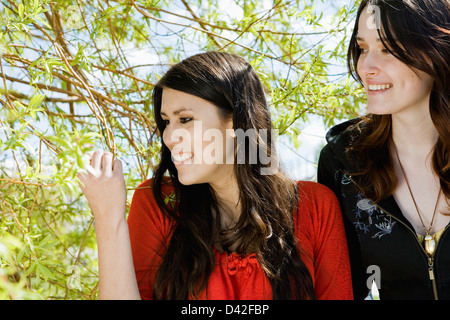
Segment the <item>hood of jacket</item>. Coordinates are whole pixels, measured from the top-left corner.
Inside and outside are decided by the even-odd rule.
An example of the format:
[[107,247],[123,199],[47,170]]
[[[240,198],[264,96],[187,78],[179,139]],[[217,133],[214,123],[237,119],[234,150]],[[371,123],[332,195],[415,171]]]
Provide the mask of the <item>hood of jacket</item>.
[[351,160],[347,156],[346,151],[349,146],[360,136],[361,132],[361,128],[364,124],[361,118],[355,118],[339,124],[331,128],[327,133],[325,138],[328,144],[328,147],[343,166],[347,171],[351,172],[354,167]]

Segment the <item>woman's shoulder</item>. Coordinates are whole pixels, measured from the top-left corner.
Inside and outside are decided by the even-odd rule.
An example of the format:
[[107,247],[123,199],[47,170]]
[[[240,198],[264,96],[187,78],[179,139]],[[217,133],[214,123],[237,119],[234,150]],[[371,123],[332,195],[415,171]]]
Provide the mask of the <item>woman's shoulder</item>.
[[[134,193],[132,199],[130,213],[133,211],[139,211],[147,215],[162,215],[162,212],[155,198],[154,186],[153,183],[154,183],[153,179],[149,179],[142,182],[135,188]],[[172,205],[174,207],[175,201],[176,203],[175,189],[173,185],[169,179],[165,179],[161,185],[161,192],[160,196],[166,206]]]
[[366,117],[359,117],[357,118],[351,119],[338,124],[330,128],[326,134],[325,138],[328,145],[334,148],[345,148],[349,146],[353,142],[358,139],[361,133],[361,129],[365,126],[366,121]]
[[308,221],[314,224],[329,220],[333,220],[340,215],[340,208],[338,200],[333,191],[325,185],[312,181],[297,181],[298,189],[298,196],[297,217],[299,220]]
[[324,185],[314,181],[298,180],[297,183],[298,189],[299,201],[305,201],[303,200],[312,201],[318,201],[316,200],[324,201],[335,200],[336,198],[335,194],[331,189]]
[[[151,178],[140,183],[136,189],[134,191],[134,197],[141,198],[141,197],[153,199],[154,201],[153,183],[153,179]],[[175,189],[171,180],[167,178],[168,179],[164,179],[161,185],[161,190],[162,196],[164,196],[168,197],[172,195],[174,193]]]
[[[157,228],[165,230],[163,233],[170,229],[171,220],[161,209],[156,200],[153,190],[153,181],[151,178],[140,183],[134,191],[128,217],[129,226],[133,229],[151,229]],[[165,181],[161,186],[161,195],[165,205],[170,206],[175,201],[174,188],[170,181]]]
[[360,138],[362,130],[366,127],[366,121],[364,117],[360,117],[343,122],[331,128],[327,133],[325,138],[327,143],[321,150],[319,159],[318,168],[319,180],[321,183],[326,172],[337,170],[353,171],[355,164],[352,159],[348,154],[348,148]]

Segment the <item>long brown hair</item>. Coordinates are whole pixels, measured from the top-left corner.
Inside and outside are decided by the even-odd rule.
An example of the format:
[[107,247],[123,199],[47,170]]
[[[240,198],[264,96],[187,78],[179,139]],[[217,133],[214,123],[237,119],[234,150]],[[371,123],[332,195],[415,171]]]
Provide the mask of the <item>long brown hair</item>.
[[[354,30],[350,42],[348,53],[348,63],[349,69],[354,78],[362,83],[361,79],[356,70],[357,63],[361,52],[356,40],[358,32],[358,21],[363,10],[370,4],[375,10],[380,38],[387,50],[397,58],[412,68],[423,71],[432,77],[434,81],[430,99],[430,115],[439,135],[438,140],[434,147],[432,158],[433,169],[439,178],[441,187],[450,206],[450,107],[449,101],[450,79],[450,0],[363,0],[358,11]],[[348,149],[349,158],[357,164],[357,170],[351,174],[366,196],[377,202],[391,195],[397,186],[398,181],[394,171],[394,164],[389,146],[391,142],[391,116],[369,114],[360,121],[353,129],[360,131],[360,137]]]
[[[261,170],[268,166],[260,161],[248,161],[248,153],[245,163],[234,162],[234,171],[240,192],[239,199],[242,209],[240,218],[231,237],[226,231],[218,234],[212,231],[220,227],[220,217],[213,218],[213,212],[220,214],[215,194],[209,184],[182,185],[177,178],[177,171],[171,159],[170,151],[162,140],[161,160],[155,171],[152,183],[153,193],[158,204],[162,211],[176,222],[171,239],[156,276],[154,287],[155,297],[159,299],[180,299],[195,298],[206,286],[211,273],[215,265],[214,244],[219,240],[224,248],[233,246],[238,254],[255,253],[271,284],[274,299],[313,299],[314,294],[311,276],[299,255],[299,247],[294,235],[293,214],[298,202],[296,184],[279,171],[274,174],[261,174]],[[233,118],[233,129],[252,130],[258,133],[260,129],[267,129],[267,139],[256,137],[258,148],[262,148],[273,160],[277,153],[272,148],[271,119],[262,84],[253,68],[245,59],[236,55],[219,52],[207,52],[190,57],[175,65],[167,72],[155,86],[153,93],[154,114],[158,130],[161,136],[165,128],[165,123],[160,116],[162,93],[165,88],[175,89],[205,99],[218,107],[222,115]],[[170,177],[171,184],[175,187],[177,202],[175,207],[167,206],[161,194],[161,186],[164,182],[166,171]],[[249,148],[250,141],[246,139],[237,146],[235,157]]]

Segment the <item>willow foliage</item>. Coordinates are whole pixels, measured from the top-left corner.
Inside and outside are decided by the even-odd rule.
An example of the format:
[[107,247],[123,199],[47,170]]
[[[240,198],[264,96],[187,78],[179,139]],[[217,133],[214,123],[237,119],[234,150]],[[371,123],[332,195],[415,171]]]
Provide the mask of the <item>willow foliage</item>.
[[129,200],[137,183],[149,177],[156,162],[159,147],[152,115],[151,92],[153,85],[170,65],[190,55],[207,50],[220,50],[241,54],[253,64],[264,83],[274,116],[274,126],[295,144],[301,141],[302,124],[312,115],[319,115],[328,127],[336,120],[357,115],[362,103],[361,90],[349,79],[345,67],[345,52],[348,32],[352,25],[356,8],[353,0],[341,3],[331,0],[314,1],[200,0],[91,0],[0,0],[0,299],[96,299],[97,293],[98,271],[93,217],[85,200],[80,193],[76,179],[76,171],[83,166],[84,155],[95,148],[108,149],[125,162]]

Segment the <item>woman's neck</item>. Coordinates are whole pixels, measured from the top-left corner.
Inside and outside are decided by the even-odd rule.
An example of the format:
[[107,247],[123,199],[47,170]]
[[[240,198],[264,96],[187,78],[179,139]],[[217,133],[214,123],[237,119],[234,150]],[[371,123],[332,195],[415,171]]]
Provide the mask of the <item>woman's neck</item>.
[[214,191],[217,201],[218,207],[221,213],[221,226],[231,226],[237,223],[239,219],[241,212],[241,205],[239,201],[239,188],[235,177],[230,177],[230,179],[226,179],[220,183],[209,183]]
[[392,138],[398,150],[398,152],[407,156],[421,156],[425,155],[428,156],[433,149],[438,139],[438,133],[430,117],[429,112],[423,115],[411,116],[407,117],[407,116],[392,115]]

